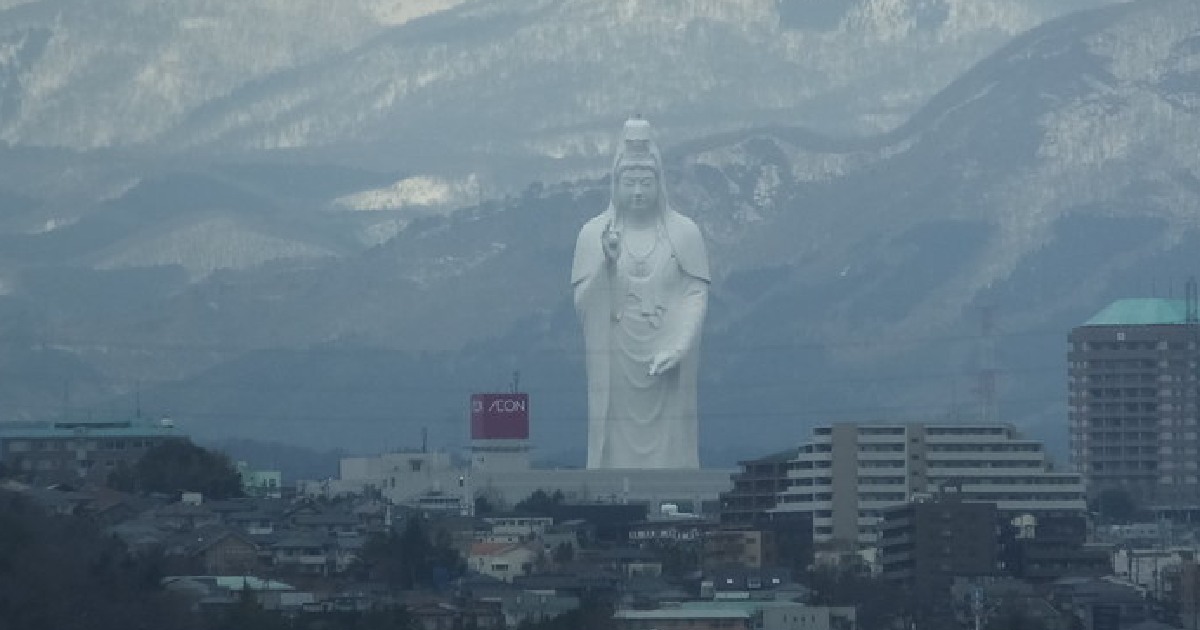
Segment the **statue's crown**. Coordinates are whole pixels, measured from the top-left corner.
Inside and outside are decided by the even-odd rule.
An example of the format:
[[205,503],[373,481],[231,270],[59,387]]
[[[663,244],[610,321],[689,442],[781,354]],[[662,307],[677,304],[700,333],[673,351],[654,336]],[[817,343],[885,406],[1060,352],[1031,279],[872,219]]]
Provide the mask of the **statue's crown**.
[[632,168],[646,168],[658,171],[659,167],[657,152],[652,136],[652,130],[649,122],[636,116],[626,121],[622,133],[616,171]]

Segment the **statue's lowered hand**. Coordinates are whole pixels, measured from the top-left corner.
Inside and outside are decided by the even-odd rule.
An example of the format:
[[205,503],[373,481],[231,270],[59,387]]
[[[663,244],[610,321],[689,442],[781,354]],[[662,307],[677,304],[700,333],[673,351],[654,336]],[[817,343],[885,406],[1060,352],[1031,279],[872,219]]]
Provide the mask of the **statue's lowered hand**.
[[650,376],[654,376],[663,374],[677,367],[681,358],[681,353],[673,350],[656,354],[651,362],[648,372]]

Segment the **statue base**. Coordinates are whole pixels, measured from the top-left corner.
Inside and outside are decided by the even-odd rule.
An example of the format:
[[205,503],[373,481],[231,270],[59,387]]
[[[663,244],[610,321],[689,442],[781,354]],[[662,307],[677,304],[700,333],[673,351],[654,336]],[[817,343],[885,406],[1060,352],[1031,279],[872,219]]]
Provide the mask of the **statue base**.
[[511,504],[523,499],[539,489],[550,493],[561,491],[568,502],[647,503],[656,506],[668,503],[695,506],[696,510],[704,503],[718,500],[720,493],[732,490],[732,475],[737,473],[738,469],[527,469],[529,470],[496,472],[472,471],[470,481],[474,491],[492,493]]

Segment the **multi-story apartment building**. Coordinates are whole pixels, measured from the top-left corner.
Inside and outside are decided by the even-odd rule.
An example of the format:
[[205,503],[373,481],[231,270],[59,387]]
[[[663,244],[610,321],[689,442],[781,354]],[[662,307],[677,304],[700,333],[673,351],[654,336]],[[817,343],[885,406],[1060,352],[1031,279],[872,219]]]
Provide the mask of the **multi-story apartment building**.
[[122,465],[133,465],[151,448],[166,441],[186,438],[168,418],[157,422],[134,420],[93,421],[23,422],[0,423],[0,462],[14,473],[40,484],[92,482],[103,483],[109,474]]
[[1091,495],[1113,488],[1123,488],[1150,506],[1162,508],[1195,508],[1200,506],[1200,427],[1198,423],[1197,361],[1200,332],[1193,300],[1125,299],[1116,301],[1070,333],[1068,356],[1068,422],[1072,463],[1083,475]]
[[885,509],[879,543],[883,576],[933,590],[947,587],[954,576],[990,576],[999,573],[1000,525],[995,504],[982,502],[964,502],[955,491]]
[[1002,515],[1039,515],[1080,514],[1086,509],[1085,490],[1079,473],[1055,471],[1040,442],[1026,439],[1009,424],[915,423],[899,424],[847,423],[815,427],[812,440],[801,447],[789,470],[790,487],[782,493],[776,511],[796,511],[812,514],[814,543],[840,542],[859,545],[875,545],[883,510],[906,503],[910,498],[955,485],[964,501],[992,502]]
[[794,447],[787,450],[751,460],[740,461],[739,466],[743,469],[730,477],[734,487],[729,491],[720,494],[720,520],[723,525],[752,525],[760,523],[764,514],[776,507],[780,493],[787,489],[789,483],[788,472],[789,464],[796,456],[798,450]]

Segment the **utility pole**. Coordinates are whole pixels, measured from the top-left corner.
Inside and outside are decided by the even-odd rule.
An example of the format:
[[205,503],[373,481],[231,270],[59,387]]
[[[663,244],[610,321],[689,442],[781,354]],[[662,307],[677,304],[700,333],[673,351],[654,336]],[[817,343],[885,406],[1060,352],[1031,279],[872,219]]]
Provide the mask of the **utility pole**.
[[972,608],[974,619],[974,630],[982,630],[983,626],[983,616],[984,610],[982,589],[977,586],[972,589]]

